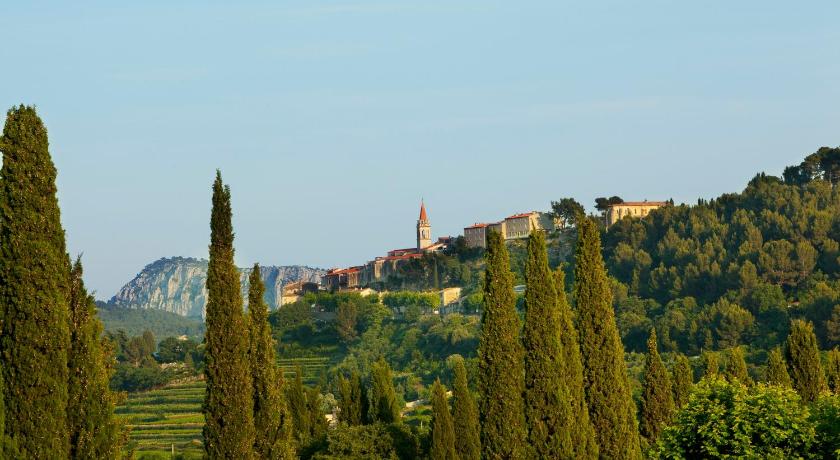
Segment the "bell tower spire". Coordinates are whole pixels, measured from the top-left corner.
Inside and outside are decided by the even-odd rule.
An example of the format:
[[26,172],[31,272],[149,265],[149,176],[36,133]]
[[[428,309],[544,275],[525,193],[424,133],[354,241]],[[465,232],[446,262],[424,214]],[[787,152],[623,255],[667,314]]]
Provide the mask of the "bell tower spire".
[[417,235],[417,247],[418,251],[432,245],[431,232],[431,227],[423,200],[421,198],[421,205],[419,218],[416,225]]

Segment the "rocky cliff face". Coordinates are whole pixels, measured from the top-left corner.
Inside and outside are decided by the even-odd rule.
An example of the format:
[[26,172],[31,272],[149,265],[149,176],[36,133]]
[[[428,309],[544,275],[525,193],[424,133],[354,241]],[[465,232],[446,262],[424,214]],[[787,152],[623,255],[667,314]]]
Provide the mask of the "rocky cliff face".
[[[160,259],[148,265],[131,281],[123,287],[119,291],[109,302],[113,307],[162,310],[192,317],[204,317],[207,298],[206,282],[208,262],[202,259],[175,257]],[[299,266],[265,266],[260,269],[266,287],[265,298],[270,310],[279,307],[283,284],[300,280],[318,282],[325,271],[321,269]],[[247,299],[249,269],[240,269],[240,280],[243,299]]]

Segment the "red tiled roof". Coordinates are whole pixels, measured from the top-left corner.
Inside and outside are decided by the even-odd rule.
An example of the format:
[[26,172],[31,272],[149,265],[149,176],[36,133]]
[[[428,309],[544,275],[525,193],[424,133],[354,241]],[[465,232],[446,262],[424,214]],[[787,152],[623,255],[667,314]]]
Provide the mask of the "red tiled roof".
[[532,212],[516,214],[508,217],[505,219],[514,219],[519,218],[528,217],[534,214],[535,212],[536,211],[532,211]]
[[491,224],[483,223],[476,223],[470,226],[464,228],[466,229],[481,228],[483,228],[487,227]]
[[424,203],[421,200],[421,207],[420,211],[419,220],[423,221],[427,220],[427,215]]

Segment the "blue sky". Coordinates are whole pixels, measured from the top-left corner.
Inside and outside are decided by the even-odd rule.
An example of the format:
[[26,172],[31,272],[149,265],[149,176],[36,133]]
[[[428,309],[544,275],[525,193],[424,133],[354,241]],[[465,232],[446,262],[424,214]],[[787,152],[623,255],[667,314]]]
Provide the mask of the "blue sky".
[[840,35],[838,2],[518,2],[428,1],[256,2],[137,2],[128,8],[109,2],[6,2],[0,16],[0,106],[36,104],[50,131],[51,150],[59,171],[59,195],[70,252],[84,254],[87,283],[106,299],[149,262],[167,255],[206,257],[211,183],[217,167],[232,188],[238,264],[304,264],[326,267],[361,263],[389,249],[413,245],[419,200],[425,198],[435,235],[458,234],[465,225],[528,210],[546,210],[551,200],[571,195],[589,207],[596,196],[617,195],[629,200],[668,199],[687,202],[740,190],[757,171],[776,174],[822,145],[840,145]]

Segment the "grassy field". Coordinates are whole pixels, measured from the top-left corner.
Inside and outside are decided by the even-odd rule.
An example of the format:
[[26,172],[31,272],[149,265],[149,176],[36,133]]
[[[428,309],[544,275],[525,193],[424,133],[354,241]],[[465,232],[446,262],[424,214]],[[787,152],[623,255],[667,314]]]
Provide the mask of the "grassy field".
[[[205,385],[203,381],[175,384],[149,391],[130,394],[124,404],[117,408],[117,414],[124,419],[131,429],[131,445],[135,449],[137,460],[150,459],[170,459],[172,450],[181,458],[201,458],[203,451],[202,429],[204,421],[201,409],[204,397]],[[321,376],[330,364],[328,357],[306,357],[279,360],[279,364],[283,371],[287,381],[293,379],[295,371],[299,365],[303,372],[304,384],[311,385],[317,384]]]

